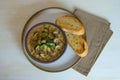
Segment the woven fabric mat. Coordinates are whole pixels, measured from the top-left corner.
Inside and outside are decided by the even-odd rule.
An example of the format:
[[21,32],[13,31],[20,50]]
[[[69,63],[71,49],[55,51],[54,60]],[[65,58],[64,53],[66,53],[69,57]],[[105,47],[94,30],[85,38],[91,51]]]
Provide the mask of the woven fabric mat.
[[83,58],[80,59],[72,68],[86,76],[87,76],[91,69],[94,64],[99,56],[104,47],[110,38],[113,32],[111,31],[109,25],[110,27],[110,23],[106,20],[97,16],[91,14],[81,10],[80,9],[76,9],[74,13],[83,23],[85,27],[86,31],[86,39],[89,47],[89,51],[87,56]]

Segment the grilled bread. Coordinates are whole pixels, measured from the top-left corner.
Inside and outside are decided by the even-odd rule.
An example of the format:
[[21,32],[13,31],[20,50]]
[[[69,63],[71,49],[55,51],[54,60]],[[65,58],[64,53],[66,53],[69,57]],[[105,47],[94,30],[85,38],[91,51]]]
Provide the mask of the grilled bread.
[[87,55],[88,51],[88,46],[86,42],[82,37],[83,36],[73,34],[68,32],[66,32],[66,34],[68,41],[69,44],[72,48],[77,54],[78,55],[81,57],[85,57]]
[[84,26],[83,26],[82,22],[73,16],[65,15],[67,16],[64,16],[57,18],[56,23],[58,25],[65,31],[68,32],[72,32],[74,34],[79,35],[83,35],[85,32]]
[[87,43],[83,37],[81,37],[85,34],[85,30],[83,24],[76,18],[72,16],[61,16],[63,17],[58,17],[60,18],[56,19],[56,24],[59,26],[65,31],[67,38],[69,44],[75,52],[75,53],[81,57],[85,57],[87,55],[88,51],[88,47]]

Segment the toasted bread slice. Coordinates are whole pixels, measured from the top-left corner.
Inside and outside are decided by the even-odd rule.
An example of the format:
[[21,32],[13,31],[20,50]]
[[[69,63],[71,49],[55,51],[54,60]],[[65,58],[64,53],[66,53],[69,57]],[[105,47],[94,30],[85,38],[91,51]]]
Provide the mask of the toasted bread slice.
[[74,16],[66,15],[64,16],[62,16],[56,19],[56,24],[60,26],[64,31],[72,33],[78,35],[83,35],[85,32],[84,26],[83,26],[82,22],[75,17]]
[[82,37],[82,36],[69,33],[70,32],[65,32],[67,37],[67,38],[69,44],[72,48],[77,54],[78,55],[81,57],[85,57],[87,55],[88,51],[88,46],[86,42]]

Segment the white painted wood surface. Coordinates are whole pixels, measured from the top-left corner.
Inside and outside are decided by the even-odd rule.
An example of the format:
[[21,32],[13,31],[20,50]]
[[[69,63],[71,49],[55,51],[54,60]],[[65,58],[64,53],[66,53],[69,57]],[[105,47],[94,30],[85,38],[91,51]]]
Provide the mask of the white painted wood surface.
[[[0,0],[0,80],[119,80],[120,78],[120,67],[119,69],[120,63],[120,1],[118,0]],[[93,14],[97,15],[106,19],[111,23],[111,28],[113,32],[113,34],[111,38],[105,47],[91,71],[87,77],[84,76],[76,71],[72,69],[67,70],[62,72],[54,73],[50,73],[42,71],[33,66],[25,57],[21,48],[21,32],[25,23],[29,17],[37,11],[43,8],[49,6],[57,6],[69,9],[69,10],[73,11],[75,7],[80,8]]]

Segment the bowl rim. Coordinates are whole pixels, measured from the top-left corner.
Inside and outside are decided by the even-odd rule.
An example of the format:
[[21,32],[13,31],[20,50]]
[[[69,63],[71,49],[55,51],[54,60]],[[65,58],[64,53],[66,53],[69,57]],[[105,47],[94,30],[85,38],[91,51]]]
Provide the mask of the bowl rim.
[[[42,22],[38,23],[34,25],[26,32],[25,39],[25,47],[26,51],[31,58],[36,61],[42,63],[49,63],[53,62],[57,60],[64,54],[67,47],[67,38],[64,31],[57,25],[53,23],[49,22]],[[42,61],[34,57],[33,58],[33,54],[32,56],[31,53],[28,48],[27,43],[28,36],[31,31],[35,28],[40,27],[39,25],[45,25],[43,24],[48,24],[52,25],[57,28],[57,29],[61,31],[65,41],[64,46],[65,46],[63,52],[59,55],[61,56],[59,56],[55,59],[51,61]]]

